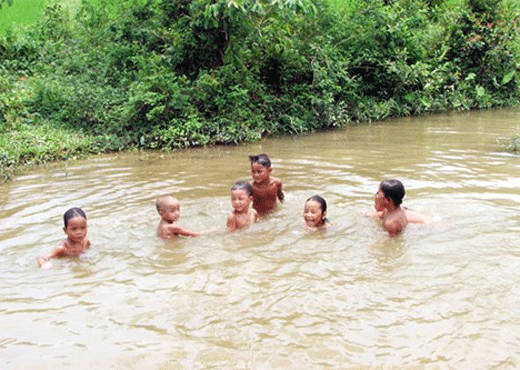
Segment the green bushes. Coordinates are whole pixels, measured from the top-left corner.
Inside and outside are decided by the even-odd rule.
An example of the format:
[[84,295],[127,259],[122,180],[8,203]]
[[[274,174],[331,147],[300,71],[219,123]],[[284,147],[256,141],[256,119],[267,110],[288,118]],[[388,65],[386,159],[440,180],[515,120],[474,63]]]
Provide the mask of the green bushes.
[[518,93],[518,74],[519,64],[518,55],[514,51],[518,46],[518,33],[519,27],[517,15],[518,9],[507,8],[506,3],[502,8],[500,0],[470,0],[468,9],[463,9],[449,29],[449,37],[448,41],[451,46],[446,56],[459,67],[464,76],[462,86],[473,89],[469,94],[473,99],[475,108],[485,108],[499,104],[507,104],[510,99],[517,99]]
[[[253,1],[245,0],[160,0],[156,2],[131,0],[113,4],[83,2],[73,18],[58,6],[49,7],[40,22],[22,33],[10,32],[0,38],[0,128],[23,144],[16,148],[7,141],[0,142],[0,166],[5,177],[17,164],[65,158],[82,153],[123,150],[128,148],[173,149],[212,144],[231,144],[259,139],[264,136],[298,133],[390,117],[454,109],[471,109],[517,104],[519,96],[519,63],[518,8],[512,0],[440,1],[383,0],[350,1],[331,3],[318,0]],[[39,141],[27,133],[41,136]]]

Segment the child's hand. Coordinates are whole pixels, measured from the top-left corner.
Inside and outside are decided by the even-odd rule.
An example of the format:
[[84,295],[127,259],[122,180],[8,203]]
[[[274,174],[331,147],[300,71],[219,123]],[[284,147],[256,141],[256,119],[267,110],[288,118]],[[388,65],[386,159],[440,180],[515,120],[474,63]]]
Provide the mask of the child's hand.
[[44,262],[42,265],[41,263],[41,268],[43,269],[47,269],[45,270],[52,268],[53,265],[52,264],[50,261],[48,261]]
[[52,263],[47,259],[43,257],[39,257],[41,258],[38,258],[38,262],[41,268],[44,269],[48,269],[52,267]]

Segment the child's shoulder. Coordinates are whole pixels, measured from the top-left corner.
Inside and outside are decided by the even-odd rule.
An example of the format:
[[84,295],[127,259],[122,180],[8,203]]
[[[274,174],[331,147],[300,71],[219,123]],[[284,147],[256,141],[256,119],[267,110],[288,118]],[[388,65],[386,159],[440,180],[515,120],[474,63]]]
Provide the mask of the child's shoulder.
[[170,223],[172,224],[166,223],[165,226],[166,229],[174,233],[176,233],[180,230],[182,230],[182,227],[175,223]]
[[228,216],[228,220],[236,219],[237,216],[233,210],[229,212]]
[[176,236],[179,226],[174,223],[168,223],[161,220],[161,221],[158,226],[157,233],[158,236],[162,238],[169,238],[175,236]]
[[270,176],[269,182],[269,186],[278,188],[282,186],[282,180],[276,177]]
[[159,230],[166,231],[171,231],[176,229],[177,227],[178,226],[174,223],[172,223],[164,222],[162,219],[160,223],[159,221],[159,226],[157,226],[158,231]]
[[70,244],[67,238],[62,240],[56,245],[56,249],[65,248],[69,246]]
[[389,213],[384,217],[383,222],[383,226],[387,232],[391,235],[396,235],[404,229],[408,223],[404,210],[400,209]]
[[429,222],[428,218],[424,215],[412,210],[408,209],[409,208],[404,208],[404,209],[408,222],[413,223],[424,224]]
[[57,255],[61,255],[61,254],[66,252],[67,250],[71,248],[72,245],[71,244],[68,239],[63,239],[63,240],[59,242],[56,246],[54,250],[56,254]]

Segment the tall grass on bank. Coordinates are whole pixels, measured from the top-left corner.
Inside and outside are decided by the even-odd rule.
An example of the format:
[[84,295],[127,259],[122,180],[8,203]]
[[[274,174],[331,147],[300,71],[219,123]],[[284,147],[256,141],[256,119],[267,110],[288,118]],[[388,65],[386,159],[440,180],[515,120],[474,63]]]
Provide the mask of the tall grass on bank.
[[98,0],[95,4],[83,1],[73,16],[58,4],[47,7],[44,16],[34,25],[23,31],[9,31],[0,38],[0,133],[11,140],[0,140],[0,169],[6,178],[20,165],[91,153],[123,150],[134,148],[167,150],[213,144],[228,144],[256,140],[269,135],[293,134],[398,116],[450,110],[466,110],[519,104],[519,8],[512,0],[428,1],[392,0],[347,1],[333,4],[319,0],[252,1],[246,0],[193,0],[121,1],[115,4]]
[[9,6],[4,1],[0,10],[0,35],[5,33],[9,27],[19,24],[26,25],[35,23],[42,15],[45,6],[46,0],[15,0]]
[[[5,35],[9,28],[17,28],[32,25],[38,22],[44,15],[46,7],[58,3],[66,11],[73,15],[77,12],[81,5],[81,0],[64,0],[60,2],[60,0],[12,0],[10,5],[6,0],[2,2],[3,7],[0,7],[0,35]],[[117,14],[118,5],[117,2],[109,2],[103,3],[103,0],[90,0],[90,3],[95,6],[107,7],[112,14]]]

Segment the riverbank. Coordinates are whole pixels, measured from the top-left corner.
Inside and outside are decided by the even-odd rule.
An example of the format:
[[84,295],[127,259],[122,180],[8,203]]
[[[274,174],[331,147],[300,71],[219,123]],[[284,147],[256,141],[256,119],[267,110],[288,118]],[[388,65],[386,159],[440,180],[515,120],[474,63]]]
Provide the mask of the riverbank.
[[513,1],[481,0],[470,5],[454,0],[423,3],[370,1],[337,3],[313,1],[275,3],[236,1],[183,0],[178,2],[163,1],[144,3],[122,1],[111,8],[83,3],[74,16],[58,5],[48,7],[42,20],[26,29],[10,32],[0,38],[0,171],[4,179],[10,178],[20,166],[99,153],[136,149],[176,150],[189,147],[254,141],[267,136],[294,134],[402,116],[454,110],[466,110],[518,105],[520,73],[519,6]]

